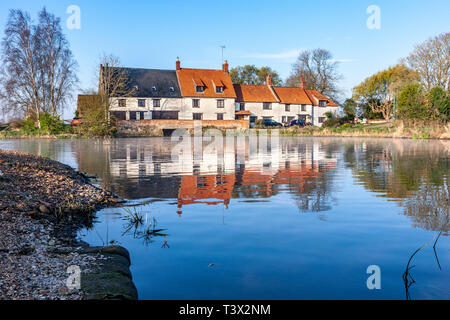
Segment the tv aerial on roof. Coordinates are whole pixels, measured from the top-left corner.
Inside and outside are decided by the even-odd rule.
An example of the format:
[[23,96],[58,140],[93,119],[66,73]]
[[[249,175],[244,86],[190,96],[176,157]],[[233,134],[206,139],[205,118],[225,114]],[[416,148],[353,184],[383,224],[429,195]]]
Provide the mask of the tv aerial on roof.
[[223,45],[219,47],[222,49],[222,63],[224,63],[224,50],[227,48],[225,47],[227,46]]

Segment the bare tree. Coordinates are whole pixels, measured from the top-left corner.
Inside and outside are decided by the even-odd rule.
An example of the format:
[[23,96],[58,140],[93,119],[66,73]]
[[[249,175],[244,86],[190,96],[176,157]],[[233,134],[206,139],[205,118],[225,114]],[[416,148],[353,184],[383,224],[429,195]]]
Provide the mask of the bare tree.
[[40,48],[39,67],[43,74],[41,87],[45,110],[44,111],[54,115],[61,110],[65,103],[72,95],[72,90],[77,81],[75,70],[77,65],[69,48],[69,45],[62,32],[60,23],[60,19],[49,13],[44,8],[39,14],[39,23],[36,32]]
[[450,33],[443,33],[421,44],[416,46],[414,50],[406,60],[409,66],[419,74],[421,82],[427,91],[432,89],[434,87],[440,87],[445,90],[449,90],[450,80]]
[[30,16],[20,10],[11,10],[5,31],[5,36],[2,42],[3,65],[2,74],[2,96],[4,101],[2,107],[17,114],[24,115],[35,115],[39,124],[39,115],[41,108],[41,104],[39,92],[41,83],[37,65],[37,57],[35,53],[37,49],[36,41]]
[[121,67],[121,63],[119,58],[113,55],[105,55],[101,58],[100,69],[98,75],[98,81],[99,87],[98,94],[100,95],[102,103],[105,109],[105,116],[109,112],[113,98],[134,96],[137,88],[131,88],[129,84],[130,82],[128,69]]
[[7,113],[13,113],[17,116],[33,116],[40,129],[40,114],[45,111],[54,114],[64,108],[66,100],[70,97],[72,88],[77,81],[75,73],[76,62],[73,58],[66,40],[61,30],[59,19],[48,13],[45,8],[39,13],[39,23],[34,25],[28,13],[18,10],[11,10],[5,31],[5,35],[2,42],[2,58],[3,66],[1,74],[2,108],[6,108]]
[[337,84],[343,77],[338,71],[339,63],[333,59],[332,55],[328,50],[322,49],[316,49],[311,51],[310,50],[304,51],[298,57],[297,62],[293,65],[293,69],[290,76],[286,81],[287,86],[299,86],[301,77],[305,78],[307,89],[313,89],[337,101],[340,94],[340,91]]

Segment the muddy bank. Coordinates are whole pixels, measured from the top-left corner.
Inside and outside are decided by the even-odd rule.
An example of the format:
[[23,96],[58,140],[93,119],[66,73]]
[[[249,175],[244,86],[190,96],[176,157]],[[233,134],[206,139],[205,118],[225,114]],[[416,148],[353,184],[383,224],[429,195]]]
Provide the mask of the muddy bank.
[[[32,155],[16,152],[0,150],[0,299],[137,299],[137,294],[129,271],[130,259],[126,249],[119,247],[93,248],[77,241],[76,236],[78,229],[91,226],[95,210],[103,207],[119,205],[122,201],[113,194],[92,185],[87,177],[58,162]],[[69,288],[66,284],[69,274],[66,269],[71,266],[78,266],[81,271],[81,289]]]

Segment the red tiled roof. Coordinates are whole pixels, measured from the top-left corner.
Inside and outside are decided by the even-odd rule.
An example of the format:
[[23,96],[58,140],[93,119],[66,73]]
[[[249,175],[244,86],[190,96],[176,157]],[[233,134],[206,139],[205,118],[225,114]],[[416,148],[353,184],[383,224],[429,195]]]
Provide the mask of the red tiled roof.
[[[187,97],[199,97],[222,98],[236,98],[236,94],[232,82],[230,75],[222,70],[196,69],[183,68],[177,71],[178,80],[180,85],[182,96]],[[205,85],[203,94],[196,92],[196,85],[201,85]],[[216,86],[221,84],[224,88],[224,93],[216,93]]]
[[335,107],[339,106],[337,104],[328,98],[317,91],[315,90],[305,90],[313,103],[314,106],[318,106],[318,102],[319,100],[323,100],[327,101],[327,106]]
[[243,84],[239,85],[233,85],[237,96],[237,102],[278,102],[277,98],[274,94],[269,86],[265,85],[248,85]]
[[281,103],[288,104],[303,104],[310,105],[311,101],[308,96],[304,90],[298,87],[273,87],[274,90],[280,100]]

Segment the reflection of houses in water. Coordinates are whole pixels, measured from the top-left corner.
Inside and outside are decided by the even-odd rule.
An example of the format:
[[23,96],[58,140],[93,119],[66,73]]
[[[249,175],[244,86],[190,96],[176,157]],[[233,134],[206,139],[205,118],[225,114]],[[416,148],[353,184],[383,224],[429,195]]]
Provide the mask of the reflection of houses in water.
[[[323,166],[318,163],[313,163],[298,165],[292,167],[290,162],[287,162],[285,167],[280,169],[274,173],[255,171],[242,167],[241,170],[237,169],[236,174],[216,175],[191,175],[182,177],[178,197],[178,214],[182,213],[182,207],[189,204],[204,203],[210,205],[217,205],[223,203],[225,208],[227,209],[231,199],[235,198],[270,197],[277,193],[282,191],[306,193],[305,187],[309,181],[313,180],[331,170],[335,169],[335,165],[331,165]],[[287,186],[283,188],[280,186]]]
[[[252,198],[271,197],[282,191],[287,191],[295,193],[303,193],[311,182],[328,172],[336,168],[336,158],[329,155],[320,142],[308,143],[290,142],[270,145],[270,138],[267,149],[261,149],[250,144],[249,139],[237,140],[231,147],[225,144],[221,147],[204,146],[199,156],[194,156],[193,147],[179,152],[173,158],[172,151],[175,144],[167,140],[162,140],[157,144],[133,144],[121,145],[116,149],[111,147],[110,171],[112,178],[119,182],[117,188],[131,190],[139,189],[139,195],[132,191],[133,198],[176,198],[180,214],[183,206],[198,203],[213,205],[223,204],[226,209],[232,198]],[[128,195],[121,193],[124,198]]]
[[205,203],[209,205],[215,205],[223,203],[226,209],[230,201],[235,184],[236,179],[234,174],[229,174],[225,175],[200,175],[182,176],[181,183],[178,194],[178,207],[180,210],[183,205],[198,203]]

